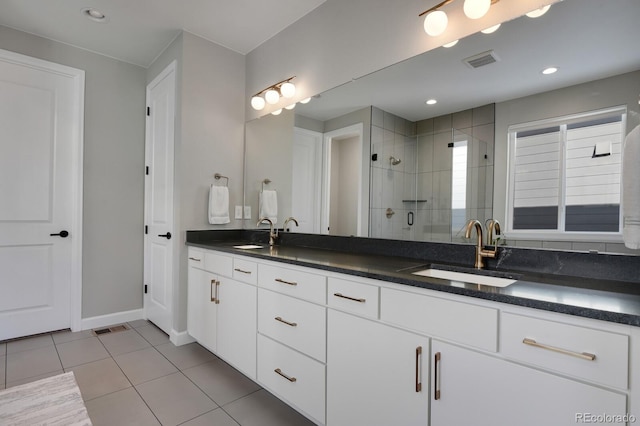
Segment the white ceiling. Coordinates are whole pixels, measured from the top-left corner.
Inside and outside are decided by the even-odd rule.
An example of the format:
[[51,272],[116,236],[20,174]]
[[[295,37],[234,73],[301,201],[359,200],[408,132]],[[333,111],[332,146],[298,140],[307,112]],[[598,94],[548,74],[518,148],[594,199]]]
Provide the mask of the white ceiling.
[[[537,19],[522,17],[504,24],[495,33],[488,35],[478,33],[462,40],[454,47],[436,49],[366,76],[326,92],[308,104],[296,106],[295,113],[323,121],[371,105],[409,120],[416,121],[491,103],[504,101],[640,69],[640,50],[637,45],[640,38],[640,0],[565,0],[553,5],[547,14]],[[501,61],[473,70],[461,61],[466,58],[493,49]],[[545,76],[540,71],[549,66],[559,67],[557,74]],[[425,106],[425,101],[431,98],[439,100],[435,106]]]
[[[182,29],[242,54],[246,54],[326,1],[323,0],[111,0],[0,0],[0,24],[92,51],[147,68],[159,54],[166,48]],[[88,7],[98,9],[108,17],[108,23],[96,23],[84,17],[81,11]]]

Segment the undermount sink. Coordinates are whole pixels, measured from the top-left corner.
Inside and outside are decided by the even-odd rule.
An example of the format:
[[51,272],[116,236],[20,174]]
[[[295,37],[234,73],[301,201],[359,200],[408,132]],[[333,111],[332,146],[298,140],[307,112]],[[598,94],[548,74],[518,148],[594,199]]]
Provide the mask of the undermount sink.
[[243,250],[258,249],[264,248],[260,245],[248,244],[246,245],[237,245],[232,247],[234,248]]
[[460,282],[497,287],[506,287],[517,281],[515,279],[503,278],[492,276],[452,271],[430,268],[414,272],[412,274],[426,277],[430,277]]

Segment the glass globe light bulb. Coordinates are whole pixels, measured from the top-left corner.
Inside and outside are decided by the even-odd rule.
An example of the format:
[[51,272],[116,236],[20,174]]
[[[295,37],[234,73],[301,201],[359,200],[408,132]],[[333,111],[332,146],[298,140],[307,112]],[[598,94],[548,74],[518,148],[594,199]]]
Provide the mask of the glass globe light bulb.
[[265,93],[265,99],[267,103],[271,104],[275,104],[279,101],[280,95],[277,90],[271,89]]
[[272,115],[276,116],[282,113],[282,108],[281,108],[277,110],[276,110],[271,113]]
[[491,27],[487,28],[483,30],[480,31],[485,34],[490,34],[498,30],[501,25],[502,24],[498,24]]
[[301,105],[302,104],[306,104],[310,102],[311,98],[312,97],[310,97],[300,100]]
[[254,109],[259,111],[263,109],[265,106],[265,101],[262,97],[258,96],[254,96],[251,100],[251,105]]
[[491,5],[491,0],[465,0],[463,7],[464,12],[467,17],[471,19],[478,19],[483,17],[488,12]]
[[424,26],[425,31],[428,35],[433,36],[437,36],[441,34],[446,30],[448,23],[448,18],[445,12],[439,10],[430,13],[425,17]]
[[294,84],[290,82],[286,82],[284,83],[283,83],[280,89],[280,91],[283,97],[288,98],[292,98],[295,94],[296,89]]

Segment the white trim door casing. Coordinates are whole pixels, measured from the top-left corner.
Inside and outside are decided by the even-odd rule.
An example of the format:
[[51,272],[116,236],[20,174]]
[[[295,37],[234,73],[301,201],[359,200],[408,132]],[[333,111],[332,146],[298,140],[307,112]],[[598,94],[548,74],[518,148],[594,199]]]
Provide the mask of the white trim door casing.
[[148,111],[146,123],[145,161],[147,169],[145,179],[145,217],[144,280],[146,291],[144,295],[144,316],[171,336],[173,329],[174,255],[179,250],[176,243],[179,239],[175,232],[174,219],[174,149],[176,65],[175,60],[147,86],[147,99]]
[[81,326],[82,262],[82,213],[84,90],[84,71],[0,49],[0,340],[67,328],[77,331]]
[[292,216],[297,219],[299,226],[290,223],[290,232],[312,233],[320,234],[320,214],[322,178],[322,133],[294,127],[292,186]]

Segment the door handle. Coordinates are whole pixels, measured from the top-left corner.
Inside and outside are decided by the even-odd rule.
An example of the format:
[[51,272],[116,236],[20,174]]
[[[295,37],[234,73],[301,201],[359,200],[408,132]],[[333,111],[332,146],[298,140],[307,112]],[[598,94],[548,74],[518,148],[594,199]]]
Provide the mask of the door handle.
[[170,232],[165,233],[167,234],[159,234],[158,237],[163,237],[168,239],[169,240],[170,240],[172,236]]
[[61,236],[59,237],[64,238],[68,237],[69,233],[68,231],[64,230],[63,230],[58,233],[51,233],[50,236]]

